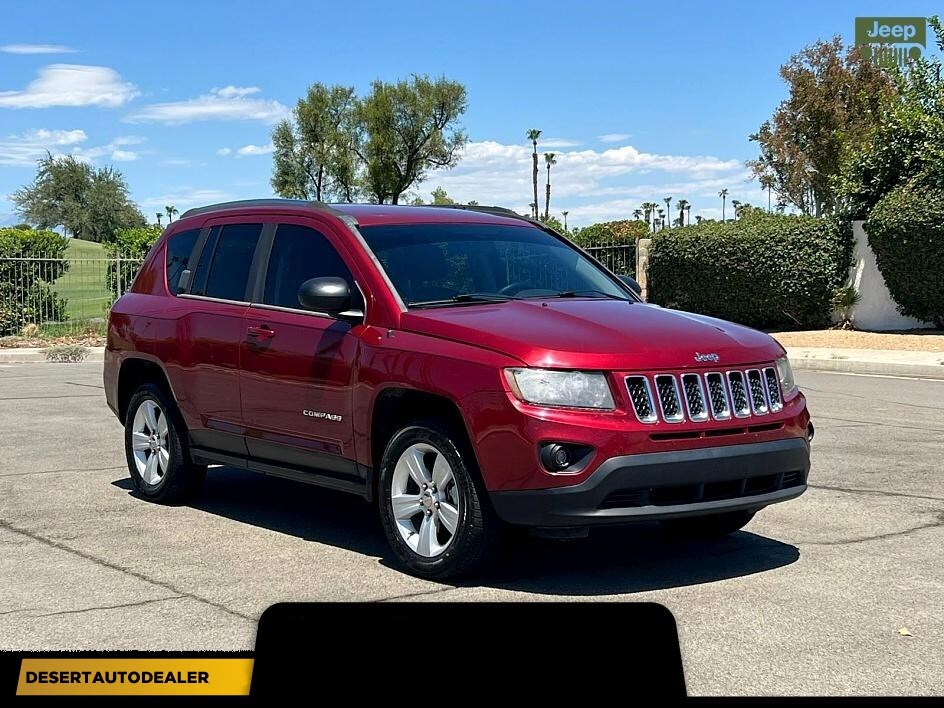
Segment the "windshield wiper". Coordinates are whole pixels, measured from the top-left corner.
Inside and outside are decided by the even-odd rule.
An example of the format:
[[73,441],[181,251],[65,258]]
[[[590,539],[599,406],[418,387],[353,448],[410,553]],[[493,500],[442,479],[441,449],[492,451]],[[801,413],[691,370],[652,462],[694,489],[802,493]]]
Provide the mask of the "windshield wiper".
[[487,293],[465,293],[456,295],[450,298],[407,303],[407,307],[414,308],[445,306],[461,304],[473,304],[495,302],[504,302],[521,299],[513,296]]
[[630,298],[626,298],[613,294],[598,290],[590,289],[584,290],[576,290],[562,291],[550,296],[551,297],[566,298],[585,296],[601,296],[605,298],[631,302]]

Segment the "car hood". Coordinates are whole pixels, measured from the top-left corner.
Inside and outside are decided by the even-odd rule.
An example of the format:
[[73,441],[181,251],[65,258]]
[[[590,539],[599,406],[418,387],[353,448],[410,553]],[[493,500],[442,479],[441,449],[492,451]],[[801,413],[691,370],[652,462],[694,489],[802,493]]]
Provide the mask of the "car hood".
[[[401,328],[411,332],[473,344],[512,356],[528,365],[579,369],[634,370],[745,365],[772,361],[785,352],[771,336],[749,328],[713,318],[642,303],[597,299],[530,299],[528,300],[408,311],[401,316]],[[717,354],[718,362],[696,361],[696,354]]]

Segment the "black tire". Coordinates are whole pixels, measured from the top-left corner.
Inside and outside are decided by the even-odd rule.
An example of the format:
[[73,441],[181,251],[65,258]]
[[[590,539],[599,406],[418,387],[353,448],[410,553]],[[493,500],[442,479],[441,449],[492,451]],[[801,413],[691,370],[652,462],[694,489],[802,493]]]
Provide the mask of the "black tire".
[[[127,464],[135,491],[148,500],[163,504],[182,504],[198,496],[202,488],[207,468],[192,463],[186,445],[186,429],[174,401],[163,388],[154,384],[144,384],[136,390],[129,403],[125,419],[125,433],[124,438]],[[169,457],[166,469],[156,483],[150,484],[142,477],[135,460],[132,444],[135,417],[139,409],[147,400],[157,404],[166,417],[167,428],[166,447]]]
[[[400,561],[414,574],[424,578],[440,580],[457,578],[482,569],[495,558],[503,540],[503,527],[493,510],[478,476],[474,458],[462,435],[438,423],[430,421],[416,421],[397,431],[388,442],[380,463],[378,485],[378,504],[380,517],[389,543]],[[444,551],[438,556],[424,557],[412,549],[401,536],[393,511],[391,493],[395,466],[403,452],[416,443],[423,443],[433,447],[450,464],[459,498],[459,514],[455,533]]]
[[750,522],[755,515],[756,511],[737,511],[703,516],[664,520],[660,522],[664,529],[673,535],[686,538],[717,537],[734,533],[740,530]]

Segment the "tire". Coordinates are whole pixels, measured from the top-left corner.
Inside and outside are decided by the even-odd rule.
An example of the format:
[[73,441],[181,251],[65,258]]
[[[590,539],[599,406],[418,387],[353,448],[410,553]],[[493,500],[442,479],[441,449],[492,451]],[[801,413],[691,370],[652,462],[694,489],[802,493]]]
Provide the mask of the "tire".
[[711,515],[664,520],[660,522],[664,529],[673,535],[686,538],[715,537],[731,534],[740,530],[750,522],[755,515],[756,511],[738,511]]
[[[460,577],[481,569],[496,556],[503,536],[502,525],[493,510],[474,467],[474,459],[461,434],[430,421],[417,421],[397,431],[387,444],[380,464],[378,484],[378,503],[381,520],[388,540],[397,557],[413,574],[425,578],[441,580]],[[416,513],[406,517],[414,503]],[[442,464],[448,465],[448,475]]]
[[143,384],[132,396],[126,413],[124,438],[127,463],[135,491],[144,498],[162,504],[179,504],[194,499],[201,491],[207,467],[192,464],[186,446],[186,430],[175,403],[162,387],[152,384]]

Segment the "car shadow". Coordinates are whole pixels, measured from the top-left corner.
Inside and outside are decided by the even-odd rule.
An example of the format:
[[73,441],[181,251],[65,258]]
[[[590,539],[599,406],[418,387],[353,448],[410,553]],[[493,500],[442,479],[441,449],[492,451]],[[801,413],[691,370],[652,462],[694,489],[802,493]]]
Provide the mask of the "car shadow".
[[[657,524],[641,523],[623,527],[596,528],[587,539],[559,541],[513,535],[500,559],[493,567],[456,587],[486,587],[539,594],[587,596],[633,593],[714,582],[773,570],[791,564],[800,558],[797,547],[747,530],[720,539],[680,540],[663,533]],[[203,495],[189,506],[217,516],[374,557],[388,567],[403,570],[387,545],[379,520],[370,505],[356,496],[233,468],[213,468],[209,471]],[[112,483],[135,496],[129,478],[125,478]]]

